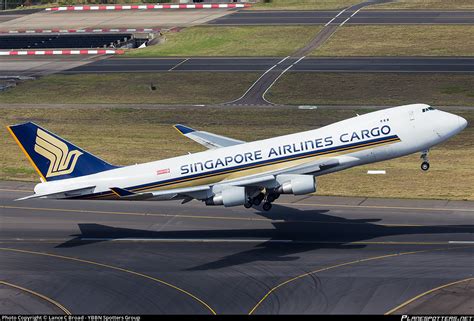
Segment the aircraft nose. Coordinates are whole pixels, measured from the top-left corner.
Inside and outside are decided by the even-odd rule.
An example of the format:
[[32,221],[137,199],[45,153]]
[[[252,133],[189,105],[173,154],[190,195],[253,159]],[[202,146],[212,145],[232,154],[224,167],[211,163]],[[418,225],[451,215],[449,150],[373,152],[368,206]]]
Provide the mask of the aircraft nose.
[[442,136],[447,138],[457,134],[463,130],[467,125],[467,121],[463,118],[457,115],[445,112],[443,112],[438,115],[442,116],[438,118],[437,126],[435,131],[437,132],[439,136]]
[[458,116],[459,129],[462,130],[467,126],[467,120],[462,117]]

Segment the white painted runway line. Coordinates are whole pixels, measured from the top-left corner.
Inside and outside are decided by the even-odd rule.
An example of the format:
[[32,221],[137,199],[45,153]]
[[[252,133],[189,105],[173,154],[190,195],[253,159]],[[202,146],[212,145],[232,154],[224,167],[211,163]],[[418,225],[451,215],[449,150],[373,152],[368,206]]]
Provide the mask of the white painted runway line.
[[349,8],[346,8],[344,9],[337,14],[337,15],[324,25],[325,27],[327,26],[332,22],[339,16]]
[[338,26],[342,26],[348,21],[362,9],[361,7],[360,9],[359,9],[356,11],[349,17],[343,22]]

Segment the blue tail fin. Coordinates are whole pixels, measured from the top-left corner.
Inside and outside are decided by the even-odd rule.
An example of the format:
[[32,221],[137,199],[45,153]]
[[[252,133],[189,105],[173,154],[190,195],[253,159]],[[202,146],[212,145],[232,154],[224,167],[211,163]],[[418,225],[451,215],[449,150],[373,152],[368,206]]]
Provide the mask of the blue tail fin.
[[50,181],[78,177],[92,174],[112,169],[117,167],[102,160],[67,141],[31,122],[6,127],[38,173],[45,181]]

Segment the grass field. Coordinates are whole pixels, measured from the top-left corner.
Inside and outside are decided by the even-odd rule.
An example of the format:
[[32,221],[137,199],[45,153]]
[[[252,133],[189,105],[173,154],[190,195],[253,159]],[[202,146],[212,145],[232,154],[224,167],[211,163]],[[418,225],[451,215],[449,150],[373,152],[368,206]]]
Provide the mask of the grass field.
[[470,56],[474,55],[474,26],[470,25],[388,25],[381,26],[373,25],[368,26],[360,25],[355,26],[346,26],[339,28],[333,36],[321,47],[313,52],[312,55],[323,56]]
[[262,0],[262,2],[252,6],[249,10],[317,10],[340,9],[354,5],[362,1],[356,0],[271,0],[266,2]]
[[287,56],[302,47],[314,37],[320,30],[322,26],[280,26],[277,28],[273,26],[234,26],[230,27],[198,26],[188,28],[176,33],[166,33],[166,41],[161,44],[145,48],[132,50],[127,52],[123,57],[146,57],[169,56]]
[[447,105],[470,106],[474,106],[474,74],[427,73],[314,73],[288,72],[267,93],[266,98],[275,103],[288,104],[368,105],[396,105],[421,102],[436,105]]
[[[188,104],[204,104],[224,102],[238,98],[258,77],[259,73],[239,73],[237,78],[236,73],[130,73],[63,75],[53,75],[44,77],[34,81],[28,81],[20,84],[16,87],[0,93],[0,103],[132,103],[136,104],[149,103]],[[156,90],[150,90],[150,83],[155,86]]]
[[[204,108],[197,110],[185,108],[178,111],[174,108],[154,110],[126,109],[18,109],[2,109],[1,126],[32,120],[80,146],[112,163],[125,165],[165,158],[203,150],[201,146],[183,137],[170,126],[176,123],[183,123],[213,132],[248,141],[315,128],[343,119],[354,116],[357,111],[347,110],[316,110],[280,109],[276,112],[263,111],[264,119],[256,116],[263,110],[243,109],[226,109]],[[398,159],[356,168],[341,172],[324,176],[319,178],[319,195],[330,195],[451,199],[465,199],[474,200],[474,177],[473,173],[474,157],[474,128],[470,125],[462,133],[446,143],[432,150],[430,154],[431,168],[426,174],[419,169],[420,162],[418,154]],[[36,174],[8,133],[4,128],[0,134],[0,179],[21,180],[38,180]],[[365,173],[369,169],[387,169],[387,175],[370,176]],[[474,121],[474,111],[464,111],[457,114],[467,118],[471,125]],[[364,113],[358,109],[357,113]]]
[[380,4],[373,5],[368,7],[370,9],[424,9],[433,10],[440,9],[455,10],[459,10],[474,9],[474,1],[470,0],[398,0],[392,3]]

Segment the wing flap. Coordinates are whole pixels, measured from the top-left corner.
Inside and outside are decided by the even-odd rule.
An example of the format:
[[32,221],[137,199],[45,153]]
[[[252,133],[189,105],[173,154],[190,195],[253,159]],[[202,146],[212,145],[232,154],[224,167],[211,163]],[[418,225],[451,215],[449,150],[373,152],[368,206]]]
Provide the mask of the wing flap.
[[128,190],[116,187],[110,188],[112,192],[118,196],[123,200],[163,200],[184,199],[195,198],[210,191],[210,187],[207,185],[203,185],[199,186],[183,188],[178,188],[166,190],[159,191],[138,193],[132,192]]

